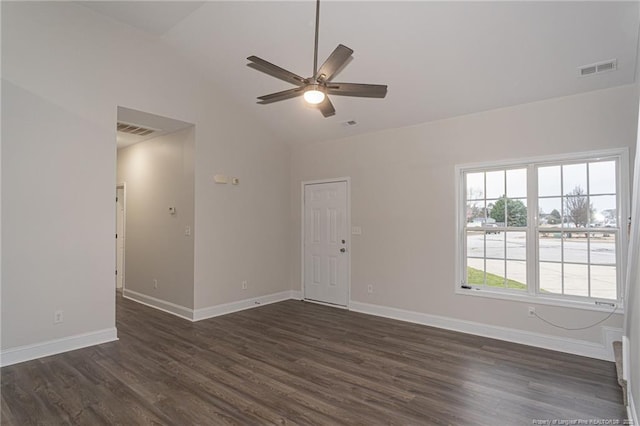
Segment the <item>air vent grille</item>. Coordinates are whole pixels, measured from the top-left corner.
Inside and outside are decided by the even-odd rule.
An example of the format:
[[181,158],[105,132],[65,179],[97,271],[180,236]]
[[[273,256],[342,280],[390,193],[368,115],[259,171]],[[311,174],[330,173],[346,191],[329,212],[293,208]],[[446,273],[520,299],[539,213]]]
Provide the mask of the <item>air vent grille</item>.
[[579,76],[585,76],[597,74],[610,71],[613,71],[617,69],[617,60],[613,59],[614,60],[610,60],[601,62],[593,64],[585,65],[578,68]]
[[121,122],[117,122],[117,131],[136,135],[141,136],[146,136],[152,134],[157,130],[153,129],[147,128],[132,124]]
[[356,126],[358,123],[354,120],[349,120],[341,123],[345,127],[349,127]]

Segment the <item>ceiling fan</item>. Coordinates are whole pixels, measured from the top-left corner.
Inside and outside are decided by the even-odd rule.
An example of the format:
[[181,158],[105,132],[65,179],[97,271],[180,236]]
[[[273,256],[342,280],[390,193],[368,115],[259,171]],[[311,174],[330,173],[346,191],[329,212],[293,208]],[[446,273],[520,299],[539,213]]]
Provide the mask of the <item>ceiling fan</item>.
[[304,78],[256,56],[251,56],[246,59],[251,62],[247,66],[293,84],[298,87],[258,97],[258,104],[267,104],[303,95],[306,102],[318,108],[325,118],[335,114],[335,109],[327,95],[334,95],[377,98],[385,98],[387,91],[386,85],[331,82],[331,80],[335,75],[346,63],[354,51],[340,43],[321,66],[317,69],[319,22],[319,6],[320,0],[316,0],[316,14],[313,77]]

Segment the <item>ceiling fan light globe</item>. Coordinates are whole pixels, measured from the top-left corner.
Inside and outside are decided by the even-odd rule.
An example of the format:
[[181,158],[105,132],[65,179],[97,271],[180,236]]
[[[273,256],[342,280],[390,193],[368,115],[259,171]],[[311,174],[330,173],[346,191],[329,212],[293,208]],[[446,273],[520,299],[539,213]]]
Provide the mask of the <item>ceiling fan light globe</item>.
[[316,88],[312,88],[312,89],[305,91],[303,96],[305,101],[310,104],[315,105],[319,104],[323,102],[325,98],[325,94],[323,91],[319,90]]

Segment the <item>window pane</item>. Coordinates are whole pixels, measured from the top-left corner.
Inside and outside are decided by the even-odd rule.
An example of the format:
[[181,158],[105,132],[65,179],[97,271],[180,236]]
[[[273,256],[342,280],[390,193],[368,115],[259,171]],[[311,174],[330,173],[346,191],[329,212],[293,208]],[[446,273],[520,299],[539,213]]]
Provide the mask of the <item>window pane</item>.
[[558,232],[540,232],[538,244],[539,250],[539,260],[544,261],[561,262],[562,259],[561,254],[562,247],[561,246],[562,242],[561,237],[562,234],[559,229]]
[[563,246],[564,262],[570,262],[586,264],[588,263],[588,243],[587,238],[584,232],[565,232],[563,238]]
[[598,233],[592,233],[590,240],[590,259],[591,263],[609,265],[616,265],[616,238],[614,233],[606,233],[602,234]]
[[547,293],[562,294],[562,265],[559,263],[551,263],[539,262],[539,275],[540,289],[542,293]]
[[484,247],[484,231],[473,231],[469,230],[471,231],[467,231],[467,257],[474,258],[484,258],[485,254]]
[[526,199],[511,199],[507,198],[506,202],[507,212],[507,226],[514,227],[525,227],[527,224],[527,214]]
[[521,261],[509,260],[506,262],[507,282],[507,288],[512,289],[526,290],[526,282],[527,284],[526,275],[527,277],[526,268],[526,261]]
[[506,232],[505,234],[507,246],[507,259],[514,260],[526,260],[526,232]]
[[570,227],[586,227],[588,223],[590,210],[588,197],[580,190],[575,190],[571,196],[564,197],[564,206],[565,226]]
[[467,200],[476,200],[484,198],[484,173],[483,172],[479,173],[466,173],[466,182]]
[[564,294],[570,295],[583,296],[588,297],[588,265],[564,264]]
[[616,278],[616,268],[612,266],[591,266],[591,297],[610,299],[617,299]]
[[466,218],[467,220],[467,227],[472,227],[479,226],[483,221],[475,219],[481,219],[485,218],[486,210],[484,207],[484,201],[468,201],[467,204]]
[[527,194],[527,169],[514,169],[506,171],[507,177],[507,190],[506,195],[510,198],[526,198]]
[[468,259],[467,268],[467,284],[472,285],[484,285],[485,280],[484,265],[484,261],[481,259]]
[[495,224],[498,226],[504,226],[505,206],[503,199],[492,199],[487,201],[487,216],[490,220],[488,221]]
[[561,198],[557,197],[552,198],[547,198],[539,199],[539,224],[543,226],[555,226],[560,227],[562,224],[562,207]]
[[498,287],[505,288],[505,264],[504,260],[491,260],[487,259],[486,264],[486,281],[486,285],[490,287]]
[[564,194],[572,194],[579,189],[581,193],[586,194],[587,188],[587,184],[586,163],[577,164],[563,165],[562,172],[563,190]]
[[560,166],[549,166],[545,167],[540,167],[537,169],[538,173],[538,192],[539,196],[559,196],[562,194],[561,187]]
[[494,171],[486,173],[486,199],[497,199],[505,195],[505,176],[504,171]]
[[492,234],[487,233],[486,237],[486,257],[493,259],[505,259],[505,246],[504,233],[500,233]]
[[616,195],[603,195],[599,196],[590,196],[591,208],[591,220],[590,225],[594,227],[602,227],[607,226],[617,227],[616,199]]
[[589,163],[589,190],[590,194],[612,194],[616,193],[616,178],[615,161],[605,161],[603,162]]

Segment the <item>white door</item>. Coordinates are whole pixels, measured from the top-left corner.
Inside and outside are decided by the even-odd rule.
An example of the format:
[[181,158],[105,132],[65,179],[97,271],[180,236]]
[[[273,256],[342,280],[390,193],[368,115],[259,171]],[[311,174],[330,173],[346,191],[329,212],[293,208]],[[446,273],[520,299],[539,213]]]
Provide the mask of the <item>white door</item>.
[[314,184],[305,184],[304,189],[304,294],[306,299],[339,305],[347,306],[348,298],[348,286],[349,256],[347,252],[348,245],[347,200],[348,193],[346,181]]
[[116,203],[116,288],[123,288],[124,266],[124,213],[124,190],[121,186],[117,188]]

